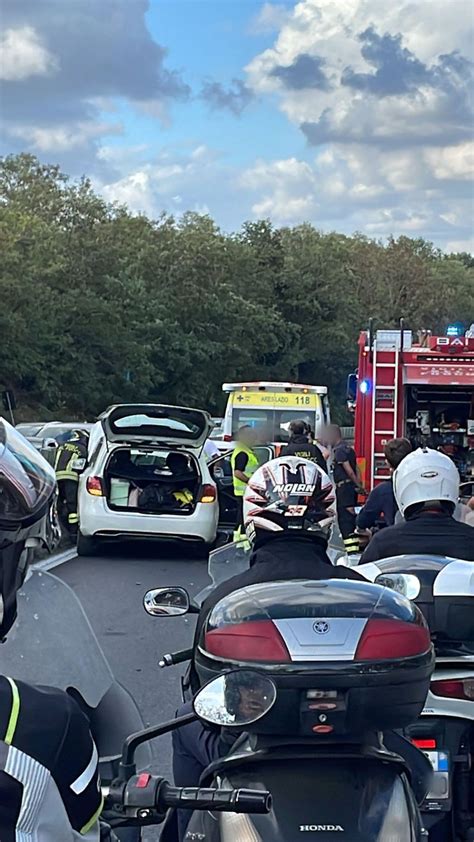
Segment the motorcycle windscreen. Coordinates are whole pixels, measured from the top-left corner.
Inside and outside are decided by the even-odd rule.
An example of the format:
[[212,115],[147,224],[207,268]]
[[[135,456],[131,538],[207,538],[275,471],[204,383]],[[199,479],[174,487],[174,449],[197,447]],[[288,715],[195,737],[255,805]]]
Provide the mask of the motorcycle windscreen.
[[4,644],[0,646],[0,661],[2,673],[26,682],[56,687],[66,691],[74,687],[90,707],[95,708],[112,685],[113,675],[88,619],[75,593],[65,582],[51,574],[32,571],[18,594],[18,618]]
[[248,570],[251,553],[251,549],[248,542],[239,541],[224,546],[211,552],[209,556],[208,565],[208,574],[212,584],[209,585],[196,595],[195,600],[198,605],[202,603],[215,587],[236,575]]

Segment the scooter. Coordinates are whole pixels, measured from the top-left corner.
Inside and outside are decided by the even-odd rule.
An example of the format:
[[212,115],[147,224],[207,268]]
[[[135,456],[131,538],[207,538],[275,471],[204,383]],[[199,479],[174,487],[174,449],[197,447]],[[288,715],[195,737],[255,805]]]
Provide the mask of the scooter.
[[391,586],[408,596],[419,606],[429,624],[436,653],[436,665],[426,702],[419,720],[407,728],[407,734],[417,746],[423,750],[432,763],[435,773],[432,786],[422,806],[423,823],[429,830],[429,842],[472,842],[474,838],[474,775],[472,769],[474,757],[474,567],[472,563],[443,557],[405,555],[362,565],[358,569],[368,579]]
[[[420,759],[420,752],[395,735],[388,749],[379,732],[415,720],[423,705],[434,661],[427,629],[420,622],[418,611],[392,591],[364,583],[335,580],[320,582],[302,580],[250,586],[223,599],[212,613],[195,655],[201,662],[200,676],[221,673],[195,695],[194,709],[203,720],[241,732],[227,755],[209,766],[201,779],[202,786],[267,789],[273,794],[273,807],[268,815],[251,817],[193,813],[185,839],[211,842],[286,842],[300,837],[300,833],[317,834],[318,842],[331,842],[336,832],[353,842],[419,842],[428,838],[416,804],[424,799],[431,774],[429,761],[422,757],[422,773],[414,777],[400,751],[400,745]],[[183,588],[163,588],[147,592],[144,600],[149,614],[164,617],[187,613],[189,601]],[[407,658],[399,647],[400,659],[384,661],[383,650],[388,641],[381,639],[389,627],[397,639],[411,640]],[[381,633],[380,645],[372,638],[369,663],[359,662],[361,636],[374,620],[374,637]],[[282,664],[275,654],[283,638]],[[254,719],[245,718],[250,711],[256,714]]]
[[[215,723],[217,715],[220,725],[236,726],[235,717],[230,717],[221,699],[222,691],[222,681],[220,677],[209,683],[196,698],[193,712],[177,718],[161,725],[151,727],[130,735],[124,742],[116,777],[109,786],[102,787],[104,806],[101,818],[101,841],[114,842],[116,833],[122,828],[132,827],[137,828],[165,823],[161,840],[176,838],[173,819],[176,809],[192,811],[195,815],[201,811],[215,818],[222,813],[231,812],[233,817],[243,814],[268,814],[272,808],[272,795],[260,787],[253,789],[215,786],[179,788],[172,786],[163,778],[145,771],[137,775],[136,762],[136,751],[149,741],[200,719]],[[272,704],[262,699],[261,711],[254,718],[262,717]],[[202,839],[207,837],[188,835],[188,839]],[[247,722],[241,718],[238,724],[241,729]]]
[[[18,595],[18,618],[2,648],[2,671],[26,682],[54,686],[71,694],[86,713],[91,723],[91,731],[98,750],[101,781],[110,783],[117,775],[123,742],[129,734],[143,728],[143,720],[136,704],[129,692],[115,679],[98,641],[75,593],[65,582],[51,574],[32,570],[29,573]],[[134,842],[140,838],[140,829],[126,829],[119,837],[124,842]],[[143,746],[138,757],[140,767],[148,766],[151,761],[149,746]]]

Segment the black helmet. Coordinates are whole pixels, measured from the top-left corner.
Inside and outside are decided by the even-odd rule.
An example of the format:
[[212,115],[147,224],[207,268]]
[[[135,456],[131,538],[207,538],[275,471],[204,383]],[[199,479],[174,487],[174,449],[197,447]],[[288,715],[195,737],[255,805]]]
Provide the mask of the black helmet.
[[0,640],[11,627],[16,615],[16,591],[23,581],[25,570],[21,564],[21,557],[27,539],[34,539],[38,542],[52,543],[58,535],[54,514],[56,482],[53,468],[29,442],[6,421],[0,418]]

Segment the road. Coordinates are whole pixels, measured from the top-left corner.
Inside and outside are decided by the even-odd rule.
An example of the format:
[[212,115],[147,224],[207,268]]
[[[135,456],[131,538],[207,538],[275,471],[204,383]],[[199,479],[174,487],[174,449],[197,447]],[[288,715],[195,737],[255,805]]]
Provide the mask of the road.
[[[188,550],[168,544],[145,544],[129,543],[107,547],[99,558],[77,557],[51,571],[55,575],[59,576],[73,588],[86,611],[116,678],[130,690],[139,705],[147,725],[173,718],[177,706],[180,702],[180,675],[185,671],[182,665],[161,670],[157,663],[163,653],[189,647],[193,638],[195,617],[155,618],[146,614],[142,605],[143,595],[148,588],[170,585],[180,585],[186,587],[191,595],[197,593],[208,582],[206,562],[193,560]],[[154,743],[160,774],[171,775],[170,737],[162,737]]]

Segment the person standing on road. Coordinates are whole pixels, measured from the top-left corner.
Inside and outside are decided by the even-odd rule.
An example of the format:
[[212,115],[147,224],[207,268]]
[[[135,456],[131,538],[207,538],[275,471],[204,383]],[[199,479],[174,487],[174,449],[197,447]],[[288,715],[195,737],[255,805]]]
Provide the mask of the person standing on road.
[[347,555],[355,554],[360,551],[359,538],[355,531],[356,525],[356,515],[355,510],[358,494],[361,489],[360,477],[357,465],[355,450],[342,439],[341,430],[338,425],[332,424],[327,427],[328,442],[333,447],[333,475],[336,488],[336,499],[338,523]]
[[[393,481],[392,477],[373,488],[365,504],[359,513],[356,521],[358,529],[372,529],[383,516],[382,526],[393,526],[398,508],[393,489]],[[392,475],[404,458],[412,451],[411,442],[406,438],[394,438],[387,442],[384,447],[385,460]]]
[[327,465],[321,450],[315,443],[311,442],[309,436],[311,431],[304,420],[296,420],[291,422],[289,429],[290,431],[290,438],[288,444],[283,447],[279,456],[295,456],[306,459],[316,463],[323,471],[327,472]]
[[79,460],[87,460],[88,443],[89,433],[83,430],[75,430],[68,441],[58,447],[56,452],[54,466],[59,493],[59,500],[66,517],[68,532],[72,539],[76,537],[78,526],[78,494],[79,474],[74,467]]
[[256,434],[252,427],[247,425],[242,427],[238,430],[236,444],[231,456],[231,461],[233,480],[233,489],[237,504],[236,521],[234,535],[234,541],[239,540],[243,535],[243,499],[248,482],[251,477],[259,466],[259,460],[253,449],[257,439]]

